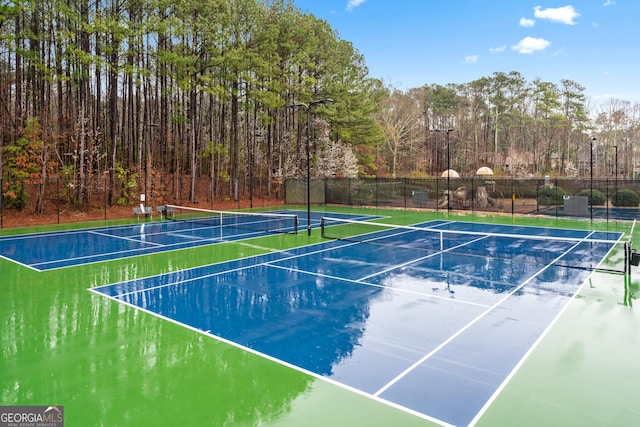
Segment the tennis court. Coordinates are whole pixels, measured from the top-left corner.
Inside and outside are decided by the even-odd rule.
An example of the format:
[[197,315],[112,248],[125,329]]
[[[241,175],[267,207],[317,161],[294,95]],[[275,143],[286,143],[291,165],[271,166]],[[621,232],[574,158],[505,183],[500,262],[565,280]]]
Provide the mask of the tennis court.
[[[237,229],[220,239],[220,226],[190,230],[180,221],[143,220],[116,226],[4,236],[6,242],[21,238],[38,249],[30,260],[25,242],[0,256],[0,334],[2,342],[0,381],[4,405],[64,405],[69,425],[116,425],[333,426],[542,425],[633,425],[640,417],[635,392],[640,376],[636,347],[640,319],[633,305],[638,285],[620,274],[627,262],[625,243],[634,232],[630,223],[604,224],[540,218],[478,217],[379,209],[336,208],[311,213],[313,234]],[[110,240],[138,240],[143,224],[147,237],[163,244],[143,253],[105,247],[80,262],[67,263],[82,240],[105,235]],[[170,238],[191,234],[203,237],[198,245],[172,246]],[[273,213],[299,216],[298,229],[306,229],[306,211],[281,210]]]
[[[307,218],[299,211],[279,211],[259,213],[213,211],[209,210],[180,207],[173,207],[172,220],[155,222],[143,221],[128,225],[4,237],[0,238],[0,256],[35,270],[40,271],[143,255],[267,236],[273,233],[296,233],[300,224],[306,228]],[[316,214],[310,218],[312,226],[319,226],[320,214]],[[358,218],[346,213],[345,218]]]
[[342,218],[325,218],[325,235],[335,230],[343,235],[342,239],[177,272],[89,289],[99,294],[275,361],[442,425],[467,425],[474,422],[590,275],[619,244],[621,233],[433,221],[410,227],[383,227]]

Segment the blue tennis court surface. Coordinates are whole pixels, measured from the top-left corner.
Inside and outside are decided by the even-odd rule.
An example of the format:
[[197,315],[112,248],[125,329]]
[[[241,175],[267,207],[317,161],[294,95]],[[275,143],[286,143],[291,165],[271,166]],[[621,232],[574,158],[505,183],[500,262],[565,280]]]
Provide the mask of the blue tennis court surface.
[[[100,294],[345,387],[443,425],[472,425],[592,272],[587,268],[565,267],[574,261],[595,266],[615,248],[605,240],[618,240],[621,234],[611,233],[493,225],[490,230],[511,235],[520,233],[598,239],[602,242],[567,242],[470,235],[467,240],[457,239],[443,252],[422,251],[426,237],[412,238],[403,232],[404,244],[395,243],[396,236],[385,235],[391,244],[370,244],[383,235],[372,233],[364,243],[339,240],[90,289]],[[418,226],[445,229],[466,229],[480,226],[436,221]],[[490,256],[479,256],[484,248]],[[511,257],[493,256],[505,252]]]
[[[271,233],[250,225],[254,222],[259,224],[264,219],[250,215],[241,223],[219,223],[214,216],[211,225],[204,220],[142,222],[129,225],[36,234],[0,237],[0,256],[33,269],[40,271],[148,254],[265,236]],[[306,212],[286,210],[268,213],[298,215],[299,229],[307,226]],[[275,224],[274,227],[281,227],[280,231],[294,232],[294,224],[290,221],[286,221],[281,224]],[[313,212],[311,218],[312,227],[317,227],[323,214]],[[332,214],[347,218],[369,219],[374,218],[345,214]]]

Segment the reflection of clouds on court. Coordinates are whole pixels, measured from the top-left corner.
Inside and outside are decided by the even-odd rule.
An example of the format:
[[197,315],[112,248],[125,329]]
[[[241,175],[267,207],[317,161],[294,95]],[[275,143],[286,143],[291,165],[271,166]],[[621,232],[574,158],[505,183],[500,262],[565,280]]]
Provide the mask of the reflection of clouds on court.
[[[417,292],[408,292],[405,285],[393,279],[388,279],[395,282],[376,297],[370,300],[368,317],[357,325],[361,332],[361,336],[349,357],[338,360],[334,363],[330,377],[344,384],[355,386],[359,389],[373,394],[384,386],[397,374],[430,352],[484,310],[484,306],[461,304],[453,300],[422,295]],[[411,278],[406,276],[399,281]],[[384,281],[385,286],[390,282]]]
[[495,303],[515,286],[497,283],[487,280],[483,281],[457,274],[441,272],[426,275],[422,272],[414,270],[409,270],[404,272],[391,274],[385,277],[380,283],[384,286],[402,290],[412,294],[417,298],[421,296],[437,299],[455,299],[458,303],[485,306],[489,306]]
[[[169,286],[159,286],[163,279],[147,291],[127,293],[121,297],[122,301],[142,307],[166,317],[180,320],[199,330],[230,340],[239,344],[323,375],[328,375],[334,362],[350,356],[362,333],[359,326],[365,323],[369,313],[370,300],[381,292],[381,288],[337,283],[334,279],[283,269],[274,269],[264,265],[212,275],[206,278],[189,280]],[[320,329],[317,319],[323,319]],[[291,342],[297,343],[293,348]]]

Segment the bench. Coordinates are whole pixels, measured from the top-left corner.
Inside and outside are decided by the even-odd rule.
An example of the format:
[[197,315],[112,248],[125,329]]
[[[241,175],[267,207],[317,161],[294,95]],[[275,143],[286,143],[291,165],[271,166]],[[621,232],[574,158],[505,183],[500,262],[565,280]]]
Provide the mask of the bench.
[[161,205],[156,207],[156,210],[158,214],[162,217],[167,218],[174,215],[175,213],[175,208],[171,206],[170,206]]
[[141,204],[137,207],[134,207],[133,210],[134,215],[138,218],[143,215],[146,217],[152,216],[153,211],[151,207],[149,207],[145,206]]

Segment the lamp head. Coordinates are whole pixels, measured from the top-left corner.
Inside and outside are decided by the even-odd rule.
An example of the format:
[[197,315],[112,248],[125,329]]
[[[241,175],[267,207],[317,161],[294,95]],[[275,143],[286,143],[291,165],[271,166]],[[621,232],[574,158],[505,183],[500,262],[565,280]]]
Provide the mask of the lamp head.
[[325,104],[334,102],[333,99],[329,98],[324,98],[326,99],[315,100],[310,103],[310,106],[320,104]]

